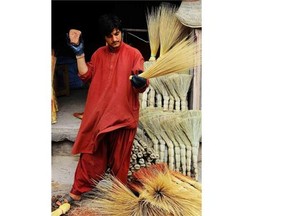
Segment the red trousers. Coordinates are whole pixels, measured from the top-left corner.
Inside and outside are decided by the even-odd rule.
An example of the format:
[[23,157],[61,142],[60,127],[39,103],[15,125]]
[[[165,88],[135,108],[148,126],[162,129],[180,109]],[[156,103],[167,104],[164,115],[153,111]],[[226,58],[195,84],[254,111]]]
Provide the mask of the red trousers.
[[132,149],[133,142],[137,129],[119,129],[106,134],[105,135],[99,144],[97,149],[93,154],[83,153],[80,156],[77,167],[75,172],[74,181],[72,188],[70,192],[76,195],[80,195],[93,189],[95,186],[94,180],[98,182],[104,175],[108,167],[110,168],[111,174],[123,183],[126,184],[127,180],[130,162],[130,158]]

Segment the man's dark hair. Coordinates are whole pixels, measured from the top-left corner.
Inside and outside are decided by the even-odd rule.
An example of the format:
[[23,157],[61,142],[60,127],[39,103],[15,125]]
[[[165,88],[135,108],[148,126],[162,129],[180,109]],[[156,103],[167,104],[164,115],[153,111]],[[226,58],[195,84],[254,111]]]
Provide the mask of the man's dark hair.
[[106,36],[110,35],[113,29],[115,28],[120,30],[121,32],[122,30],[122,20],[121,22],[120,18],[113,14],[105,14],[101,16],[100,17],[98,20],[98,24],[100,33],[103,37]]

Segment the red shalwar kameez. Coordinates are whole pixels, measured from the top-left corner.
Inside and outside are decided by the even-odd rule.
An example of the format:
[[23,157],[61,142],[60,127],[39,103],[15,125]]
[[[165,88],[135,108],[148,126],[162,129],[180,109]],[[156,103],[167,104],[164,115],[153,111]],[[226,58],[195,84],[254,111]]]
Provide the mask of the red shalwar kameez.
[[148,85],[148,79],[146,86],[141,89],[135,89],[131,84],[129,77],[132,74],[138,74],[138,70],[143,70],[144,58],[138,50],[122,42],[119,48],[113,51],[107,46],[102,47],[95,51],[92,56],[90,62],[87,63],[88,69],[88,73],[78,76],[84,81],[91,80],[88,93],[82,121],[80,126],[79,131],[72,149],[72,154],[76,154],[81,153],[75,173],[74,183],[71,192],[76,195],[80,195],[85,192],[89,191],[94,188],[92,179],[98,181],[104,174],[108,165],[112,174],[124,183],[127,183],[127,178],[130,162],[130,156],[139,118],[139,93],[144,92]]

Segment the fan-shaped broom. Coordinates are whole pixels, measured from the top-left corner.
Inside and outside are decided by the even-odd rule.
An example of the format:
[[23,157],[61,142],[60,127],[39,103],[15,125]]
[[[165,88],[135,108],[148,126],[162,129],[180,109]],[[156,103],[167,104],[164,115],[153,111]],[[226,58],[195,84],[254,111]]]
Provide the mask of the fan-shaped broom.
[[[174,110],[174,105],[175,107],[175,111],[180,111],[180,99],[176,91],[177,85],[174,84],[176,83],[172,81],[175,79],[175,75],[177,78],[178,73],[173,73],[165,76],[162,76],[169,92],[170,93],[169,108],[170,111]],[[174,102],[175,100],[175,103],[171,103]]]
[[[159,159],[160,161],[164,161],[165,149],[165,143],[162,139],[159,134],[159,130],[155,130],[153,123],[151,126],[151,120],[150,122],[151,115],[152,114],[154,114],[155,112],[159,112],[163,111],[158,109],[160,108],[149,107],[148,108],[140,110],[139,123],[139,127],[140,127],[147,132],[148,136],[149,136],[153,143],[153,147],[157,155],[158,153],[159,155]],[[150,118],[148,117],[149,116],[150,116]]]
[[158,7],[152,7],[150,11],[147,7],[146,18],[146,20],[148,32],[149,41],[150,49],[151,54],[150,55],[149,61],[154,61],[156,60],[156,56],[160,45],[159,32],[159,27],[160,11]]
[[156,106],[158,107],[162,107],[162,100],[161,89],[160,91],[159,86],[157,80],[152,78],[151,80],[150,78],[150,87],[151,85],[154,90],[155,90],[156,98]]
[[[174,133],[176,132],[174,131],[173,130],[173,126],[175,124],[174,119],[175,114],[172,113],[172,115],[166,116],[161,117],[160,120],[161,126],[163,131],[165,131],[165,133],[169,139],[173,144],[175,153],[175,170],[178,171],[181,169],[181,160],[183,164],[183,153],[180,148],[180,144],[176,141]],[[184,148],[184,160],[185,158],[185,146]],[[172,125],[170,125],[171,123]],[[169,142],[168,140],[167,142]]]
[[162,56],[178,42],[182,39],[187,32],[184,31],[186,28],[178,19],[175,15],[176,12],[178,8],[177,6],[167,2],[162,2],[159,8],[161,13],[160,16],[159,34],[160,40],[160,57]]
[[[179,129],[180,127],[177,119],[179,118],[178,115],[175,115],[176,113],[169,119],[167,119],[164,123],[163,121],[163,126],[166,130],[166,132],[168,136],[175,144],[175,153],[176,152],[178,151],[177,149],[179,148],[179,155],[180,155],[179,159],[178,160],[176,156],[176,171],[179,171],[179,168],[183,174],[186,174],[187,169],[186,162],[188,158],[186,158],[186,147],[182,139],[179,137],[181,132]],[[181,167],[180,165],[181,163]]]
[[174,86],[176,87],[175,89],[177,93],[180,98],[181,104],[181,110],[184,111],[188,109],[187,96],[193,75],[187,74],[179,74],[177,78],[173,80]]
[[198,180],[198,156],[199,144],[202,133],[201,114],[201,110],[190,110],[186,112],[191,116],[189,116],[181,121],[180,120],[180,125],[192,144],[193,160],[193,166],[195,169],[195,179]]
[[197,52],[199,52],[202,50],[196,50],[196,43],[190,38],[186,37],[186,38],[182,40],[175,45],[166,53],[162,56],[158,58],[156,62],[148,68],[142,73],[139,76],[149,79],[155,77],[157,77],[176,72],[180,71],[184,71],[195,66],[199,62],[195,57],[201,58],[201,55],[197,55]]
[[[156,90],[157,88],[158,94],[160,93],[163,98],[163,109],[164,111],[168,110],[169,99],[170,99],[165,85],[163,84],[162,79],[161,77],[156,77],[158,78],[154,78],[150,79],[150,83]],[[160,98],[159,95],[158,97]]]

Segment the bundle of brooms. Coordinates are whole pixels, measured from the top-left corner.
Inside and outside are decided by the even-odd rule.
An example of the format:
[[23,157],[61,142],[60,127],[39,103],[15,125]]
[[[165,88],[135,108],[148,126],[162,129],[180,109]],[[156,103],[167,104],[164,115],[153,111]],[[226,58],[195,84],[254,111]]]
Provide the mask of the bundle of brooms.
[[[183,29],[173,28],[173,36],[169,37],[165,35],[165,31],[172,31],[167,27],[160,29],[161,35],[164,31],[161,44],[162,48],[165,47],[162,55],[155,61],[149,67],[145,68],[144,72],[138,75],[147,79],[148,79],[165,75],[171,73],[175,72],[184,71],[194,67],[201,62],[201,50],[197,45],[193,37],[189,34],[183,35]],[[168,15],[166,18],[166,22],[167,26],[170,23]],[[151,44],[155,42],[150,41]],[[164,36],[166,37],[164,41]]]
[[148,167],[152,164],[154,164],[159,161],[158,160],[159,156],[155,151],[152,146],[153,146],[152,142],[145,136],[144,131],[139,128],[137,128],[137,132],[134,139],[132,149],[128,174],[128,180],[129,180],[133,173],[143,167]]
[[142,168],[133,174],[133,180],[126,186],[112,176],[105,178],[102,183],[95,186],[95,198],[90,202],[89,207],[95,210],[96,215],[111,216],[171,216],[201,216],[202,198],[202,193],[201,184],[193,179],[185,176],[177,172],[169,170],[165,163],[158,163],[146,168]]

